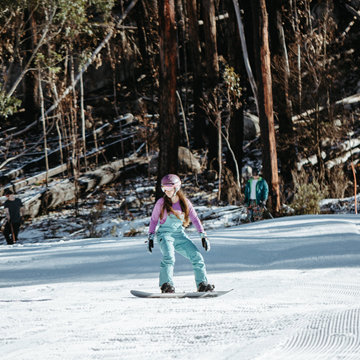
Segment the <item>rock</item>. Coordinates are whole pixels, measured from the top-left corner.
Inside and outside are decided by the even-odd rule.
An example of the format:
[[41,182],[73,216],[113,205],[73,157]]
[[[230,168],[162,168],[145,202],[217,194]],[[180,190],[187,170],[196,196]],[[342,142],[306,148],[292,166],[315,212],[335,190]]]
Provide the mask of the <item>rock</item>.
[[[199,162],[191,152],[191,151],[186,148],[182,147],[179,147],[178,154],[179,160],[178,158],[179,172],[182,173],[199,173],[201,169],[201,166]],[[149,164],[150,170],[150,174],[153,175],[157,175],[159,154],[155,153],[153,157],[151,159]]]
[[179,147],[178,151],[179,163],[179,172],[184,173],[199,173],[201,169],[201,167],[199,162],[191,152],[190,150],[184,147]]
[[247,165],[242,168],[242,172],[241,175],[243,179],[248,178],[252,176],[252,168],[249,166]]
[[247,114],[244,114],[244,140],[251,140],[255,138],[260,135],[260,131],[259,118],[256,116],[249,113],[245,113]]

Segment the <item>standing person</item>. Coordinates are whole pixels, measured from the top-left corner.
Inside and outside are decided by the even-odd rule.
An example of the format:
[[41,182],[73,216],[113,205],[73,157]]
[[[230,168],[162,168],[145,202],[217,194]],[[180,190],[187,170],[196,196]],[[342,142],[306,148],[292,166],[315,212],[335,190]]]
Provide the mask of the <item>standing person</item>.
[[267,199],[269,190],[267,182],[260,176],[260,168],[253,168],[253,175],[248,181],[245,187],[245,202],[247,206],[247,213],[248,217],[251,222],[263,220],[263,214]]
[[203,257],[193,242],[189,239],[184,230],[189,225],[190,219],[195,226],[202,240],[202,245],[206,251],[210,251],[210,243],[195,210],[193,206],[180,189],[181,187],[181,180],[177,175],[169,174],[164,177],[161,182],[161,186],[164,196],[157,201],[152,213],[149,229],[149,233],[147,245],[147,249],[151,254],[154,244],[155,232],[158,222],[160,223],[156,232],[157,242],[163,255],[160,267],[159,285],[162,293],[174,293],[173,270],[175,262],[175,251],[191,261],[193,268],[197,290],[200,292],[206,292],[214,290],[215,286],[208,284],[206,269]]
[[4,204],[4,206],[6,213],[7,222],[4,229],[3,233],[6,239],[8,245],[14,244],[18,239],[18,235],[21,223],[21,218],[24,214],[24,207],[20,198],[15,198],[13,192],[9,189],[5,189],[5,195],[7,199]]

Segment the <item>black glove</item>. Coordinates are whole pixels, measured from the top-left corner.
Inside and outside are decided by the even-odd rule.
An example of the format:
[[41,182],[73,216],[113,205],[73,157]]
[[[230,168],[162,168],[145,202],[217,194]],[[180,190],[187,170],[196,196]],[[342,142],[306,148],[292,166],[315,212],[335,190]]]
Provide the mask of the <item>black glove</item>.
[[152,250],[154,246],[154,234],[150,233],[148,237],[147,244],[147,251],[150,253],[152,253]]

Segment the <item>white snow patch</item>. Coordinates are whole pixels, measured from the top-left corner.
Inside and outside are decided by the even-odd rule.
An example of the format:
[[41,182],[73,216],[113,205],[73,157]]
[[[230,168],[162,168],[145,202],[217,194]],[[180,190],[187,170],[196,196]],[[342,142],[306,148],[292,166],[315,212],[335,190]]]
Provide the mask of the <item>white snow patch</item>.
[[[359,233],[360,217],[356,215],[311,215],[282,218],[228,228],[207,231],[212,245],[211,251],[203,254],[207,267],[209,281],[219,290],[235,289],[223,297],[207,299],[138,299],[129,294],[131,289],[158,292],[158,276],[161,254],[156,244],[152,256],[146,252],[145,236],[130,238],[113,237],[36,243],[0,247],[0,298],[1,326],[0,346],[2,360],[80,359],[218,359],[290,360],[303,359],[358,359],[360,351],[360,238]],[[195,285],[190,262],[177,254],[174,278],[177,291],[195,291]],[[196,245],[201,248],[200,239],[196,233],[189,233]],[[105,226],[113,226],[113,219]]]

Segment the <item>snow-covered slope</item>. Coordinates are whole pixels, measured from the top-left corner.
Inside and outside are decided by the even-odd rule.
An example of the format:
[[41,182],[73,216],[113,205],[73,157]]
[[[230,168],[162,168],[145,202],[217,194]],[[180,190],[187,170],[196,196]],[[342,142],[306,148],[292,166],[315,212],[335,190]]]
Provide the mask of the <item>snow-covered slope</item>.
[[[204,253],[209,279],[218,290],[235,289],[221,298],[203,299],[140,299],[132,296],[129,290],[158,291],[158,276],[161,254],[156,245],[152,256],[146,252],[145,237],[88,239],[7,246],[0,247],[0,347],[2,360],[62,359],[242,359],[286,360],[305,359],[359,359],[360,345],[360,217],[356,215],[319,215],[281,218],[241,226],[208,231],[212,246],[210,253]],[[175,284],[177,291],[196,290],[190,263],[178,254],[175,266]],[[194,232],[189,235],[200,248],[200,241]]]

